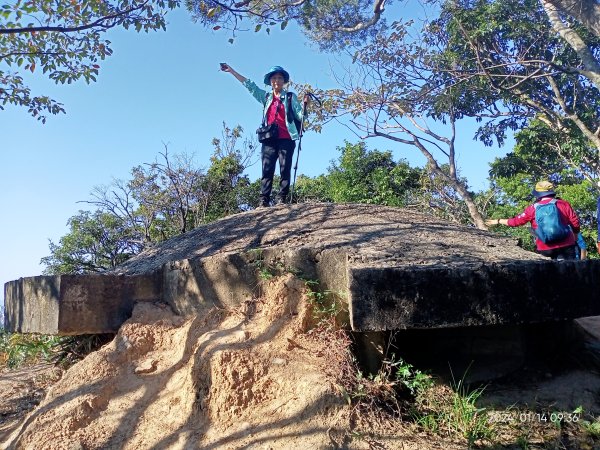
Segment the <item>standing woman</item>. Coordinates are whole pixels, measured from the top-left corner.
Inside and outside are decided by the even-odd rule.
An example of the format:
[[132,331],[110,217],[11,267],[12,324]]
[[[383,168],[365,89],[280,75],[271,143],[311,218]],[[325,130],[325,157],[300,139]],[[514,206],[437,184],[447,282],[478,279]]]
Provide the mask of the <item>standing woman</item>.
[[268,92],[258,87],[254,82],[239,74],[227,64],[221,62],[221,70],[230,73],[245,86],[248,90],[263,106],[263,122],[267,124],[276,123],[278,127],[278,137],[262,144],[261,154],[262,162],[262,172],[260,202],[260,206],[270,206],[272,186],[276,163],[279,159],[280,171],[280,184],[277,196],[276,203],[287,203],[290,186],[291,170],[295,145],[295,141],[299,139],[299,131],[294,122],[294,118],[301,122],[303,118],[303,109],[295,93],[291,93],[291,111],[288,112],[287,92],[286,88],[289,81],[289,73],[280,66],[274,66],[264,75],[264,85],[271,85],[272,91]]

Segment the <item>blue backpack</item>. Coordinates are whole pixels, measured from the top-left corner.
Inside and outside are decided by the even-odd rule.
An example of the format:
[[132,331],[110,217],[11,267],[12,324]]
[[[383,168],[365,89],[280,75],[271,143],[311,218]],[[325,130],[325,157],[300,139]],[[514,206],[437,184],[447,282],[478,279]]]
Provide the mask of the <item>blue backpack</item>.
[[571,231],[569,226],[563,224],[560,216],[560,212],[556,204],[557,199],[552,199],[550,202],[542,204],[538,203],[534,203],[535,213],[535,220],[537,224],[537,228],[535,231],[536,236],[543,242],[546,244],[561,241],[567,238]]

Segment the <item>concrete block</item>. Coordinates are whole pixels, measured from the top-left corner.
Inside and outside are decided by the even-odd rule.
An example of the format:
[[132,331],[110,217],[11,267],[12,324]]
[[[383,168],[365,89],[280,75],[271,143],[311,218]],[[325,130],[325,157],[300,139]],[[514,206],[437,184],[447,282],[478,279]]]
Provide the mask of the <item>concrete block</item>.
[[460,267],[438,267],[350,268],[349,303],[351,326],[354,331],[376,331],[415,328],[427,328],[532,323],[569,319],[600,314],[600,260],[555,262],[549,261],[517,261],[512,263],[467,265]]
[[251,265],[246,254],[229,254],[209,257],[178,261],[167,264],[164,268],[163,275],[163,300],[170,305],[177,314],[184,315],[192,315],[200,313],[214,306],[221,308],[233,307],[252,297],[259,282],[256,267]]
[[25,333],[58,334],[60,276],[40,276],[21,278],[4,284],[4,295],[5,301],[4,322],[6,330],[14,332]]
[[88,274],[81,275],[43,276],[23,278],[5,284],[5,324],[7,331],[15,332],[66,335],[115,333],[122,323],[130,317],[135,301],[162,301],[162,280],[159,274],[128,276],[114,275]]
[[58,324],[59,334],[80,334],[109,333],[116,332],[122,323],[130,317],[135,301],[161,301],[161,292],[160,279],[158,275],[133,276],[105,275],[89,274],[85,275],[61,275],[60,294],[60,310]]

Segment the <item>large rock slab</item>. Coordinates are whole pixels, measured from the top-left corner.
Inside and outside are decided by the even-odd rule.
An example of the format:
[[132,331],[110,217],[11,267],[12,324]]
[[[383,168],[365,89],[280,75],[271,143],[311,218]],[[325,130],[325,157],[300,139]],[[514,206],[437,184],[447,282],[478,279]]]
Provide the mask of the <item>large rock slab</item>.
[[349,307],[352,329],[356,331],[372,331],[420,328],[441,328],[536,323],[577,318],[600,314],[600,260],[584,261],[519,261],[499,263],[470,265],[466,264],[461,267],[395,268],[379,268],[363,267],[350,269]]
[[376,331],[413,328],[431,328],[525,323],[576,318],[600,314],[597,285],[600,280],[600,266],[597,261],[554,262],[518,247],[516,240],[398,208],[350,204],[298,204],[251,211],[225,218],[159,244],[137,255],[114,271],[99,275],[24,278],[5,284],[6,325],[12,331],[69,334],[114,332],[130,315],[134,303],[140,301],[158,301],[170,304],[177,313],[184,315],[202,314],[208,308],[234,306],[255,296],[264,270],[292,271],[312,280],[318,280],[320,289],[334,292],[346,301],[349,326],[355,331]]
[[115,332],[131,315],[135,302],[144,301],[161,301],[162,297],[161,277],[155,274],[128,276],[90,274],[88,275],[72,275],[28,277],[6,283],[4,291],[5,303],[5,312],[4,321],[6,330],[13,332],[70,335],[110,333]]
[[129,275],[150,272],[159,269],[169,262],[232,253],[241,253],[258,249],[281,248],[291,250],[308,249],[319,252],[335,249],[345,252],[350,263],[382,267],[451,266],[485,262],[511,262],[517,260],[541,261],[546,258],[519,248],[515,239],[455,224],[410,210],[375,205],[353,204],[316,204],[281,205],[277,207],[260,209],[231,216],[197,228],[148,249],[122,264],[115,272]]

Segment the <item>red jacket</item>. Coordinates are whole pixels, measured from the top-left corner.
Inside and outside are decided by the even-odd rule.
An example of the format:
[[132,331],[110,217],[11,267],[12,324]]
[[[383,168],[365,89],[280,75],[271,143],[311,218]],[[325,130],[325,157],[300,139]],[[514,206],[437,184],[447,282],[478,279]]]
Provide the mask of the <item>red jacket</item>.
[[[561,199],[557,199],[556,205],[559,211],[563,223],[571,226],[573,232],[566,238],[562,241],[551,244],[546,244],[536,237],[536,246],[538,250],[548,250],[575,245],[576,241],[574,233],[579,233],[580,229],[580,225],[578,217],[569,203]],[[534,230],[538,228],[535,219],[535,209],[534,205],[528,205],[521,214],[508,220],[507,225],[513,227],[521,226],[529,222]],[[541,204],[547,203],[554,197],[543,197],[537,202]]]

